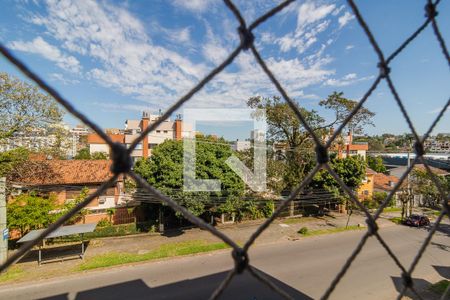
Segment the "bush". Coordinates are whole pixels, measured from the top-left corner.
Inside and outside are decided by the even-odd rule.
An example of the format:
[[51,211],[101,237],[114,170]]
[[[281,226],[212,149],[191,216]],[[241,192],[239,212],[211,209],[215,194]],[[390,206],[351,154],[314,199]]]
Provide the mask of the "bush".
[[306,235],[308,233],[308,229],[307,227],[303,227],[299,229],[297,233],[304,235]]
[[100,220],[97,224],[98,227],[103,227],[112,226],[112,224],[108,219],[104,218]]
[[275,205],[273,201],[271,200],[265,202],[261,209],[262,213],[265,216],[263,217],[269,218],[273,213],[275,209]]

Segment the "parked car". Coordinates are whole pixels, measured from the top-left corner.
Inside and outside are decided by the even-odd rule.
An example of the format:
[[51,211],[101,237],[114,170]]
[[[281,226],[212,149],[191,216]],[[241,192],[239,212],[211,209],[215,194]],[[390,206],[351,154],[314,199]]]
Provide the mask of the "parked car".
[[430,220],[425,216],[419,215],[412,215],[408,217],[403,222],[405,225],[418,227],[422,226],[426,226],[430,224]]

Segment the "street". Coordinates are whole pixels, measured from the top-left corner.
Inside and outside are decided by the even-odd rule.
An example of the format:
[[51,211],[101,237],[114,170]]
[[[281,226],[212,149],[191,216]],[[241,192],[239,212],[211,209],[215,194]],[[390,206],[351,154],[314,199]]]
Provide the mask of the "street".
[[[229,250],[212,253],[192,256],[76,274],[57,279],[36,281],[32,283],[9,284],[0,288],[0,299],[185,299],[207,299],[234,264]],[[250,263],[295,299],[315,299],[320,298],[359,241],[364,231],[353,231],[307,238],[296,241],[286,241],[256,246],[249,251]],[[375,238],[370,238],[358,257],[329,299],[395,299],[402,282],[400,271]],[[413,274],[414,283],[419,291],[429,284],[450,276],[450,254],[449,225],[446,221],[436,233]],[[411,228],[403,226],[392,226],[380,229],[380,233],[407,270],[428,232],[426,228]],[[281,297],[245,272],[235,278],[223,294],[222,299],[277,299]]]

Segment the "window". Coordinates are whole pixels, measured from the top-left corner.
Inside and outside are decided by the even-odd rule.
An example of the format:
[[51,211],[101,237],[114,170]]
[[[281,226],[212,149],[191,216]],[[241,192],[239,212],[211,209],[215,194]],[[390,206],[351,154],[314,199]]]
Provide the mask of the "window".
[[156,133],[160,133],[161,131],[160,130],[156,130]]
[[164,133],[167,134],[169,132],[166,130],[164,130]]

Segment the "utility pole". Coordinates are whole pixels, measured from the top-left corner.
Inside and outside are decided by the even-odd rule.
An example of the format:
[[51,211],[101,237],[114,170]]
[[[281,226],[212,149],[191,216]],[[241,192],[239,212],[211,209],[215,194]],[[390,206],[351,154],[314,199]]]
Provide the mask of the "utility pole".
[[9,232],[8,232],[6,216],[6,179],[7,178],[4,177],[0,178],[0,235],[1,233],[0,240],[0,262],[1,264],[5,262],[7,258],[8,244]]

